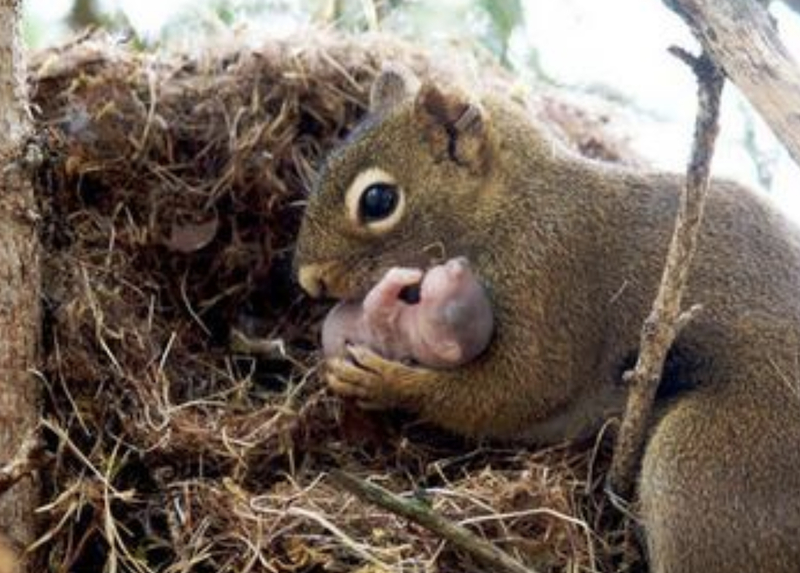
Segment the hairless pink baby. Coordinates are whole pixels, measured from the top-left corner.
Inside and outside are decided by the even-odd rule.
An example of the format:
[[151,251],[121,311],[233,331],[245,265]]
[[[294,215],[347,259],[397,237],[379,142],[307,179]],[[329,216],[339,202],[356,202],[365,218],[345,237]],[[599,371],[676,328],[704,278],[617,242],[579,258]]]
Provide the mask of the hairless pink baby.
[[[326,356],[344,355],[345,343],[366,345],[384,357],[395,360],[410,360],[429,367],[452,368],[470,361],[480,354],[489,344],[493,329],[493,314],[486,291],[474,275],[466,258],[458,257],[431,268],[425,273],[419,269],[391,268],[361,302],[346,301],[338,304],[329,312],[322,329],[322,346]],[[404,288],[419,285],[419,301],[412,303],[403,300],[401,294]]]

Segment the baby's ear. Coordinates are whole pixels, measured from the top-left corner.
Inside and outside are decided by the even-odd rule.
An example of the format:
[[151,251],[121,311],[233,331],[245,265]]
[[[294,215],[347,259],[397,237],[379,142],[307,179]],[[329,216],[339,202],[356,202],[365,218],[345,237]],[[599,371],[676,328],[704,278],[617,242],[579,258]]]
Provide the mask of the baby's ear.
[[411,100],[419,89],[420,83],[412,71],[398,64],[386,63],[372,85],[370,96],[369,114],[381,114],[386,112],[404,101]]
[[463,359],[464,355],[461,345],[453,340],[445,341],[440,340],[434,343],[436,353],[439,359],[450,365],[455,365]]
[[481,106],[459,93],[442,91],[434,84],[425,84],[420,88],[415,101],[415,115],[435,156],[441,159],[448,159],[468,168],[476,174],[484,173],[488,165],[489,145],[487,118]]

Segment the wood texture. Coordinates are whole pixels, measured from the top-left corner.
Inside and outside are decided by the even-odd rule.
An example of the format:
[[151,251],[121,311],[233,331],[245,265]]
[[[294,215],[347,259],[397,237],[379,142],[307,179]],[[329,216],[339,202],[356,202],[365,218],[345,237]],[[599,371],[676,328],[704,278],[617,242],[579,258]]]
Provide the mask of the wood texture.
[[[39,420],[39,394],[33,372],[37,365],[40,325],[40,276],[38,240],[35,223],[35,203],[30,172],[23,158],[25,143],[31,131],[31,121],[28,107],[22,49],[19,32],[21,0],[0,0],[0,464],[4,465],[12,460],[34,430]],[[33,540],[35,532],[34,510],[38,500],[38,489],[34,480],[28,475],[0,496],[0,529],[18,545],[24,546]]]
[[680,15],[689,25],[696,36],[710,55],[762,116],[786,148],[796,163],[800,166],[800,68],[781,41],[771,16],[764,5],[754,0],[665,0],[666,4]]

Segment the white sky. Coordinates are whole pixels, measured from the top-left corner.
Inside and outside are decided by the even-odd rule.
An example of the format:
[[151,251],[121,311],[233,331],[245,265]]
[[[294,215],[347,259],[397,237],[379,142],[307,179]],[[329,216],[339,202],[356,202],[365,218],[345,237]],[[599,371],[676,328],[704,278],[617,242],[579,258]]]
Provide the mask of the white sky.
[[[697,46],[684,23],[659,2],[636,0],[531,0],[526,3],[527,31],[531,41],[539,48],[542,68],[570,85],[602,84],[620,92],[647,113],[634,114],[621,131],[632,136],[634,148],[662,168],[683,171],[690,144],[696,107],[695,82],[689,69],[666,51],[671,44],[693,49]],[[757,147],[775,161],[772,191],[776,199],[800,221],[800,171],[731,83],[725,89],[721,121],[722,129],[712,169],[715,174],[734,178],[752,186],[759,186],[757,169],[743,145],[746,117],[754,121]],[[781,38],[800,61],[800,17],[775,1],[772,12],[779,18]]]
[[[121,6],[133,25],[139,30],[145,32],[145,35],[154,34],[158,31],[163,22],[173,15],[185,6],[192,4],[191,0],[111,0],[108,4],[115,4]],[[194,2],[199,5],[202,2]]]
[[[634,106],[624,105],[617,132],[632,136],[633,148],[661,168],[683,171],[691,139],[696,101],[694,80],[689,70],[665,51],[671,45],[693,48],[695,44],[684,24],[660,2],[637,0],[524,0],[526,25],[522,38],[537,49],[541,66],[548,74],[564,84],[583,87],[589,92],[613,93]],[[752,157],[743,146],[747,118],[755,122],[756,145],[773,167],[772,195],[800,221],[800,171],[740,95],[728,84],[723,105],[722,130],[713,165],[713,173],[734,178],[752,186],[759,186],[758,172]],[[200,0],[103,0],[105,7],[121,7],[141,35],[154,37],[165,21],[189,5],[201,11],[206,3]],[[800,17],[775,1],[772,12],[778,17],[782,39],[800,62]],[[37,13],[54,30],[71,5],[72,0],[25,0],[27,10]],[[461,0],[437,0],[446,4],[458,4]]]
[[[104,9],[122,8],[135,28],[145,36],[154,35],[166,21],[183,7],[192,4],[191,0],[101,0]],[[73,4],[73,0],[24,0],[27,10],[53,23],[57,22],[65,16]],[[203,4],[202,0],[194,4]]]

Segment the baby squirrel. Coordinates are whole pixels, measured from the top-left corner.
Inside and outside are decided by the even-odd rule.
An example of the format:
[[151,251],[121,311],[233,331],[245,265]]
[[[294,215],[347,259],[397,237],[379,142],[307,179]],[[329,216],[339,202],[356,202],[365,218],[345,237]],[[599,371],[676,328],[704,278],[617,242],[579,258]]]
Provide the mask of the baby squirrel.
[[[436,368],[451,368],[467,363],[481,353],[489,343],[493,327],[492,311],[486,292],[473,274],[467,260],[462,256],[435,266],[425,272],[419,269],[391,268],[376,286],[372,288],[363,301],[342,301],[328,313],[322,328],[322,345],[325,356],[344,356],[347,343],[365,345],[384,357],[396,360],[410,360],[423,365]],[[402,296],[405,290],[419,288],[418,300],[406,301]]]
[[[386,68],[373,84],[369,117],[329,156],[309,200],[298,239],[295,262],[300,284],[312,295],[358,300],[392,267],[428,268],[432,260],[465,256],[490,294],[496,331],[488,348],[477,358],[455,369],[436,369],[383,358],[363,345],[348,348],[348,355],[326,358],[326,380],[334,391],[371,407],[408,409],[452,431],[469,436],[548,443],[595,432],[609,416],[622,413],[626,392],[620,376],[635,357],[641,329],[659,282],[684,180],[681,176],[637,171],[590,161],[563,148],[517,103],[499,94],[466,95],[457,90],[419,81],[404,69]],[[685,304],[702,304],[703,311],[679,334],[665,384],[672,394],[663,398],[651,430],[638,481],[637,511],[643,525],[651,568],[656,573],[800,572],[800,232],[763,197],[727,181],[711,183],[698,250],[691,269]]]

